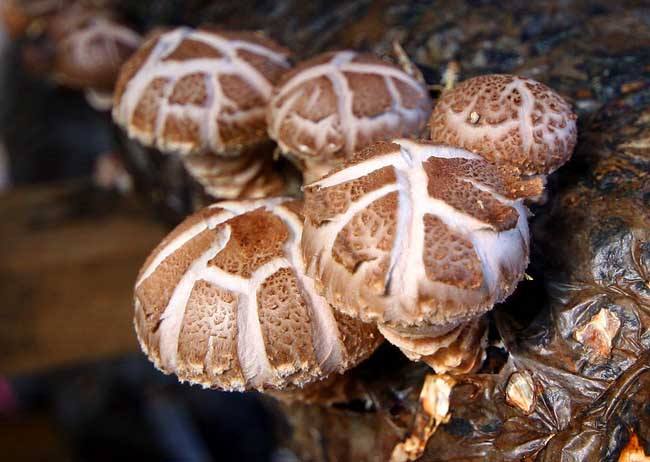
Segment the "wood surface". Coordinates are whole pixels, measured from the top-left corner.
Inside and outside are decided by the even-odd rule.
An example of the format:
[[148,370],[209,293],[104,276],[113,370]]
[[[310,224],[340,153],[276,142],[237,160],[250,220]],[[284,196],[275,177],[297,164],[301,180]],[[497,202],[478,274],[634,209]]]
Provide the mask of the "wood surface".
[[0,196],[0,344],[0,374],[11,375],[34,372],[67,364],[85,362],[138,350],[132,325],[132,285],[138,270],[148,253],[164,235],[166,229],[154,220],[135,200],[96,190],[82,183],[61,184],[17,189]]

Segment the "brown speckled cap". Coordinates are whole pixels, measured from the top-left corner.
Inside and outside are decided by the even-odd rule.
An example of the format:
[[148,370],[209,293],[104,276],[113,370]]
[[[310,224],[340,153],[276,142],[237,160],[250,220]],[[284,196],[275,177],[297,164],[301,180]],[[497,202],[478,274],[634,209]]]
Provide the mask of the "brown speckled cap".
[[335,311],[315,290],[313,281],[306,275],[299,247],[302,231],[302,203],[286,199],[278,198],[254,201],[219,202],[189,217],[167,236],[148,258],[140,272],[135,287],[135,326],[141,346],[158,368],[167,373],[175,373],[180,380],[228,390],[261,389],[303,385],[323,378],[333,372],[343,372],[369,355],[382,340],[376,329]]
[[509,75],[485,75],[466,80],[451,90],[444,92],[434,108],[429,122],[432,141],[469,150],[493,162],[511,165],[519,169],[523,175],[549,174],[561,166],[570,158],[577,140],[576,117],[568,103],[549,87],[531,79]]
[[147,146],[153,146],[164,152],[176,152],[182,154],[192,154],[210,151],[223,155],[238,155],[242,147],[268,140],[265,116],[266,106],[274,84],[289,67],[289,51],[259,34],[248,32],[226,32],[204,28],[199,29],[177,28],[151,36],[123,67],[115,89],[113,118],[129,135]]
[[391,143],[381,142],[359,152],[342,167],[305,188],[305,227],[302,245],[309,275],[322,283],[324,295],[336,308],[353,317],[428,335],[436,334],[439,326],[454,327],[478,316],[509,295],[523,276],[528,260],[529,231],[523,198],[538,195],[543,187],[541,179],[522,180],[513,167],[496,166],[465,150],[409,140],[396,140]]
[[376,57],[351,51],[325,53],[302,63],[285,75],[277,86],[269,106],[268,117],[269,135],[276,140],[284,152],[296,159],[302,168],[308,181],[318,178],[351,156],[354,152],[375,142],[401,136],[417,136],[425,124],[431,109],[431,103],[426,88],[399,68]]
[[127,27],[98,13],[94,15],[85,15],[75,22],[73,30],[66,30],[64,35],[57,41],[55,54],[54,75],[56,80],[62,84],[75,88],[90,89],[106,92],[111,92],[115,84],[121,66],[137,48],[141,39],[139,35]]

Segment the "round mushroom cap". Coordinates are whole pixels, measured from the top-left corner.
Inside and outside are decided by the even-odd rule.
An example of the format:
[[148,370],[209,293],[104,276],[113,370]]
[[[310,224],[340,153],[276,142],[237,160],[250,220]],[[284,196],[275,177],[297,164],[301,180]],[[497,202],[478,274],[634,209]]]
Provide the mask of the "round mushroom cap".
[[175,373],[180,380],[228,390],[262,389],[304,385],[323,378],[333,372],[343,372],[368,356],[382,340],[375,328],[337,312],[315,291],[315,282],[306,275],[299,247],[302,231],[301,203],[288,199],[276,198],[263,200],[219,202],[185,219],[153,252],[142,267],[135,286],[135,326],[142,349],[160,370],[166,373]]
[[268,116],[269,133],[287,155],[295,158],[302,167],[308,181],[319,178],[357,151],[377,141],[403,136],[418,135],[426,123],[432,104],[425,87],[398,67],[369,54],[360,54],[353,51],[340,51],[322,54],[302,63],[284,76],[276,88],[269,105]]
[[241,148],[268,140],[265,115],[266,107],[274,85],[289,67],[289,51],[261,35],[250,32],[226,32],[209,29],[178,28],[151,36],[122,68],[114,94],[113,118],[128,134],[146,146],[155,147],[162,151],[189,154],[211,151],[223,156],[238,156]]
[[508,296],[523,276],[528,260],[529,231],[523,198],[538,195],[544,185],[540,178],[522,179],[513,167],[493,165],[470,151],[403,139],[378,143],[358,153],[341,168],[305,188],[305,227],[302,244],[309,275],[322,283],[326,299],[342,312],[365,321],[376,321],[394,327],[422,328],[427,334],[436,326],[455,326],[474,318]]
[[469,150],[493,162],[513,165],[524,175],[549,174],[567,162],[573,152],[577,139],[576,116],[567,102],[553,90],[541,83],[531,79],[510,75],[483,75],[464,81],[451,90],[444,92],[434,108],[429,122],[432,141]]
[[183,161],[187,170],[193,178],[204,187],[206,194],[218,199],[263,198],[281,194],[284,189],[284,180],[273,168],[273,159],[269,156],[259,156],[255,151],[251,153],[241,157],[224,157],[211,153],[195,154],[183,157]]
[[138,46],[141,39],[139,35],[130,29],[106,17],[95,15],[86,18],[78,23],[75,29],[68,32],[56,45],[54,69],[55,79],[64,85],[75,88],[90,89],[98,91],[111,92],[115,84],[121,66],[133,53]]

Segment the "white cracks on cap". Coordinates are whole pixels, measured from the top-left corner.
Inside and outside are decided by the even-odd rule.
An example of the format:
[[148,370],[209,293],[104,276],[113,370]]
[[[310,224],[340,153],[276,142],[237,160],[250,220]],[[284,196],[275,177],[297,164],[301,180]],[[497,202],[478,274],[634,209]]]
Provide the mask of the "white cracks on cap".
[[188,300],[196,282],[202,279],[202,270],[206,267],[209,260],[213,258],[223,249],[229,238],[229,227],[226,235],[220,234],[207,251],[192,263],[175,288],[169,302],[161,316],[159,328],[160,336],[160,349],[161,363],[164,368],[170,370],[175,370],[178,348],[178,342]]
[[[331,59],[324,63],[307,67],[279,86],[271,100],[268,112],[268,133],[280,146],[285,153],[298,156],[307,164],[307,168],[319,172],[311,177],[317,178],[331,169],[333,160],[328,158],[340,151],[344,156],[349,156],[359,149],[365,147],[359,144],[359,139],[376,140],[385,139],[387,129],[394,136],[408,135],[424,122],[430,109],[421,107],[408,108],[403,103],[402,96],[395,84],[395,80],[400,82],[419,94],[424,101],[428,101],[426,90],[418,81],[399,69],[387,64],[353,62],[359,55],[351,50],[332,53]],[[390,107],[384,112],[371,116],[358,116],[354,114],[353,107],[355,95],[350,86],[348,78],[350,74],[381,76],[391,100]],[[337,109],[333,113],[314,121],[300,115],[294,108],[296,104],[305,93],[304,85],[322,77],[326,78],[332,86]],[[309,96],[305,111],[315,106],[322,94],[322,89],[317,85]],[[307,133],[314,141],[313,146],[298,142],[301,133]],[[292,126],[287,135],[292,139],[287,139],[281,132],[282,127],[288,124]],[[330,142],[332,138],[342,138],[343,146]]]
[[[431,197],[428,190],[430,180],[422,164],[431,158],[482,160],[478,155],[464,150],[408,140],[394,140],[399,148],[351,164],[307,186],[306,194],[333,188],[364,177],[385,167],[394,168],[396,180],[368,192],[349,204],[346,210],[320,224],[307,220],[303,249],[309,261],[308,274],[322,280],[326,296],[339,310],[364,320],[383,322],[395,326],[423,326],[433,322],[431,316],[435,317],[437,323],[454,323],[468,321],[468,316],[483,313],[510,294],[528,263],[528,235],[527,210],[521,199],[513,200],[496,193],[492,188],[474,179],[458,176],[459,180],[467,182],[480,191],[487,193],[499,203],[514,209],[518,216],[515,227],[499,231],[493,225],[454,207],[442,199]],[[397,205],[394,212],[395,230],[390,250],[388,268],[383,281],[383,293],[379,295],[367,286],[367,276],[378,269],[379,259],[365,259],[352,273],[334,258],[333,247],[339,234],[355,215],[391,192],[397,192]],[[425,242],[424,218],[428,215],[436,217],[455,234],[471,242],[483,272],[480,287],[466,289],[438,281],[429,280],[424,262]],[[442,309],[436,305],[444,306],[453,300],[459,311]],[[434,301],[422,299],[425,293]]]
[[[224,94],[219,77],[233,75],[243,79],[265,102],[270,98],[274,83],[238,54],[240,50],[250,52],[263,57],[284,68],[289,68],[288,56],[264,46],[242,40],[230,40],[214,32],[181,27],[160,35],[144,63],[126,85],[124,93],[114,106],[113,119],[126,129],[130,136],[149,146],[157,146],[160,150],[186,154],[203,151],[224,152],[226,147],[219,131],[219,122],[245,123],[249,120],[264,118],[266,107],[254,107],[244,110],[239,108],[236,102]],[[154,132],[140,130],[132,124],[133,116],[142,96],[154,80],[164,81],[164,95],[159,98],[159,106]],[[169,103],[169,98],[177,82],[181,79],[192,74],[203,74],[207,100],[201,105]],[[191,143],[168,140],[163,135],[165,122],[170,115],[189,119],[198,126],[201,137],[201,147]],[[199,42],[210,47],[220,54],[218,58],[210,57],[198,58],[181,61],[166,60],[186,39]]]
[[[237,296],[236,317],[237,336],[236,341],[237,356],[244,383],[233,382],[233,387],[263,389],[269,387],[281,388],[294,381],[293,375],[301,371],[288,364],[272,365],[267,350],[267,343],[273,339],[265,339],[260,318],[261,303],[257,298],[264,283],[281,269],[289,269],[296,277],[299,292],[309,312],[313,350],[317,364],[302,364],[297,367],[310,367],[309,377],[295,380],[311,381],[335,371],[342,372],[360,360],[355,353],[347,351],[331,306],[316,290],[314,281],[305,274],[305,264],[299,247],[302,234],[302,218],[284,204],[290,199],[281,198],[259,200],[237,201],[224,201],[215,204],[203,212],[202,219],[162,245],[153,256],[136,283],[136,290],[186,244],[207,230],[211,230],[215,233],[209,248],[191,263],[176,285],[168,302],[161,314],[158,328],[159,336],[148,341],[158,341],[160,352],[159,367],[168,372],[176,372],[182,380],[188,379],[179,372],[178,356],[181,333],[189,300],[196,283],[202,281]],[[247,277],[231,273],[220,267],[208,264],[227,246],[231,239],[230,219],[261,209],[266,210],[281,221],[289,235],[284,242],[282,255],[274,257],[257,268]],[[152,348],[143,341],[147,336],[136,321],[136,329],[145,354]],[[208,348],[203,363],[205,368],[213,352],[208,338]],[[142,311],[142,301],[136,296],[136,311]]]
[[433,141],[444,143],[453,143],[479,153],[492,161],[512,165],[520,169],[524,175],[549,174],[567,161],[575,144],[576,132],[575,115],[568,104],[553,90],[531,79],[512,75],[484,75],[467,80],[441,97],[433,111],[430,123]]
[[93,63],[97,58],[95,47],[97,43],[101,43],[104,50],[104,58],[108,59],[116,65],[121,64],[120,52],[117,44],[133,49],[137,48],[141,40],[141,36],[129,28],[119,24],[109,19],[98,16],[93,18],[87,25],[71,33],[64,38],[59,45],[59,47],[68,49],[72,55],[72,61],[76,63],[85,63],[89,65]]

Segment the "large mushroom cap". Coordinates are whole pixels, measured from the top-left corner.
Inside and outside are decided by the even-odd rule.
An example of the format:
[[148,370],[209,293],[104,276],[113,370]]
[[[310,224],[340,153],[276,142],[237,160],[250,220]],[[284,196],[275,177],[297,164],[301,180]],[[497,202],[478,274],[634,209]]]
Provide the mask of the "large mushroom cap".
[[269,106],[268,118],[269,134],[283,150],[302,164],[308,180],[318,178],[360,149],[380,140],[387,140],[395,137],[417,135],[423,127],[431,109],[431,102],[424,86],[397,67],[369,54],[361,54],[351,51],[325,53],[306,61],[284,76],[278,85]]
[[120,67],[128,59],[138,46],[141,40],[139,35],[130,29],[99,13],[95,13],[77,21],[73,29],[64,31],[65,35],[59,39],[56,46],[54,70],[56,79],[61,83],[74,88],[90,89],[106,92],[111,92],[115,84]]
[[318,380],[335,371],[341,372],[359,362],[371,353],[382,339],[374,328],[336,312],[315,290],[313,281],[305,275],[299,244],[302,233],[302,219],[299,202],[283,199],[267,200],[222,202],[202,210],[181,223],[153,252],[144,264],[135,287],[135,326],[141,346],[158,368],[167,373],[175,373],[179,379],[228,390],[276,388],[299,386]]
[[267,140],[265,115],[266,107],[273,85],[289,67],[288,50],[258,34],[246,32],[225,32],[208,29],[177,28],[151,37],[122,68],[115,90],[113,116],[115,121],[126,130],[129,135],[147,146],[153,146],[164,152],[174,152],[185,154],[210,151],[224,155],[237,155],[241,147]]
[[513,167],[496,166],[465,150],[406,140],[378,143],[358,153],[340,169],[305,188],[305,228],[302,246],[310,276],[322,282],[325,297],[340,311],[366,321],[375,321],[395,327],[419,328],[421,334],[439,335],[439,326],[452,327],[475,317],[509,295],[522,277],[528,261],[529,236],[526,210],[522,198],[539,194],[542,187],[541,179],[522,180]]
[[444,92],[434,108],[430,120],[431,138],[434,142],[466,149],[494,162],[511,165],[518,168],[523,175],[549,174],[561,166],[570,158],[577,140],[576,117],[568,103],[546,85],[531,79],[509,75],[485,75],[466,80],[451,90]]

